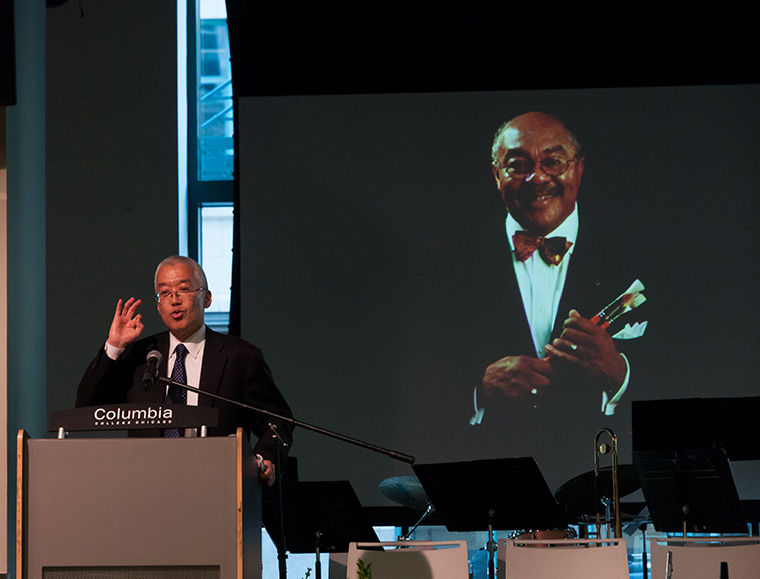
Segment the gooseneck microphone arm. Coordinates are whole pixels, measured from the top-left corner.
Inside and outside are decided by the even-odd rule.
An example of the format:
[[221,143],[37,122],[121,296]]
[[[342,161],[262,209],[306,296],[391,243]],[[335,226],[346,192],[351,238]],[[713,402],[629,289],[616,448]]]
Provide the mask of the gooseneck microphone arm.
[[158,377],[157,380],[166,384],[177,386],[196,393],[214,398],[250,411],[257,412],[271,418],[285,422],[297,427],[306,429],[317,433],[385,455],[391,458],[410,464],[414,464],[415,458],[405,453],[385,448],[354,438],[310,424],[300,421],[292,417],[285,416],[271,411],[253,406],[185,384],[174,381],[168,378]]

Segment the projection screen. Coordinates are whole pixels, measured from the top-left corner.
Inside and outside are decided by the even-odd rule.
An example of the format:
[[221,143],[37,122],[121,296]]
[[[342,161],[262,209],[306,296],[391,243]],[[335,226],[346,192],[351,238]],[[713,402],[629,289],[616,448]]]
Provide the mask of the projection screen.
[[[242,336],[261,347],[298,420],[414,456],[421,463],[532,455],[552,489],[593,468],[593,438],[598,429],[607,425],[618,434],[621,463],[631,463],[630,401],[664,398],[757,395],[756,350],[758,344],[757,251],[757,179],[760,87],[756,85],[252,97],[239,100]],[[584,147],[585,169],[578,198],[579,234],[575,258],[600,267],[600,277],[615,269],[615,284],[596,286],[557,314],[560,324],[572,307],[589,318],[639,278],[646,287],[647,302],[635,312],[648,324],[642,337],[614,342],[630,361],[630,382],[614,415],[605,417],[589,392],[566,393],[562,409],[548,412],[543,400],[478,400],[485,411],[480,424],[473,425],[474,395],[487,365],[512,353],[504,349],[512,334],[523,330],[524,319],[508,313],[510,260],[504,225],[505,209],[491,172],[491,146],[495,130],[506,120],[529,111],[546,111],[563,121]],[[293,450],[302,480],[350,480],[365,506],[388,503],[376,487],[385,477],[412,474],[411,466],[371,451],[300,429]],[[754,498],[760,489],[749,478],[737,482],[743,498]]]

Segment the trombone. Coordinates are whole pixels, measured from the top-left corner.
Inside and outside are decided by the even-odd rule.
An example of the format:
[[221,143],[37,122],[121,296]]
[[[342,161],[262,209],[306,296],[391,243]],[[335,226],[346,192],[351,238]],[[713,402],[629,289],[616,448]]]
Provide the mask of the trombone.
[[[618,453],[617,438],[614,432],[610,429],[605,427],[597,432],[594,439],[594,474],[596,487],[599,488],[598,484],[599,472],[599,456],[603,454],[611,453],[612,499],[614,510],[614,537],[618,538],[622,537],[622,530],[620,514],[620,505],[618,483]],[[606,434],[609,439],[609,444],[604,442],[600,442],[601,437]],[[597,533],[599,533],[600,525],[600,515],[597,511]],[[608,530],[609,528],[609,516],[608,518]]]

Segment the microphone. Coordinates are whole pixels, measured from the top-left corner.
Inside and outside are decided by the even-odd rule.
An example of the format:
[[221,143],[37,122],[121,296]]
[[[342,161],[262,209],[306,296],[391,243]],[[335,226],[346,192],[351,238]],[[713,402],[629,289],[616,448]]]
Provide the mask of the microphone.
[[161,353],[157,350],[151,350],[147,356],[147,365],[142,380],[143,389],[148,390],[153,386],[158,374],[158,367],[162,361],[163,357]]

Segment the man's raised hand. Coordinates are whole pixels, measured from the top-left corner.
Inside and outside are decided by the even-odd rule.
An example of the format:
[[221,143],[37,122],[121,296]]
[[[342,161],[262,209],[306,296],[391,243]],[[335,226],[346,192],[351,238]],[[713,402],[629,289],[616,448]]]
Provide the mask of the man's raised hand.
[[144,327],[141,316],[137,311],[137,309],[143,301],[131,297],[125,302],[121,299],[118,300],[115,312],[109,332],[108,342],[112,347],[123,349],[138,338],[142,332]]

